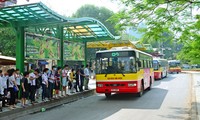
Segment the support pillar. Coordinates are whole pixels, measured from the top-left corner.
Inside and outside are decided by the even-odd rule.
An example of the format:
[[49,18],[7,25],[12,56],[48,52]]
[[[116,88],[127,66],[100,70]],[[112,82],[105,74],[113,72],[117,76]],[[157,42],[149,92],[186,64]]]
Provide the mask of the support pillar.
[[25,54],[24,49],[24,36],[25,38],[24,33],[24,27],[17,27],[16,32],[17,37],[16,44],[16,68],[18,68],[22,74],[24,71],[24,52]]
[[63,51],[64,47],[63,44],[64,46],[63,35],[63,27],[62,26],[58,26],[57,29],[57,38],[60,39],[60,60],[57,61],[58,65],[58,66],[63,67],[63,62],[64,64],[63,60],[64,62],[63,54],[64,56],[64,51],[63,53],[64,49]]
[[84,49],[85,59],[84,64],[86,67],[87,63],[87,56],[88,58],[87,53],[88,53],[87,50],[88,52],[87,47],[87,42],[85,40],[84,45],[85,51]]

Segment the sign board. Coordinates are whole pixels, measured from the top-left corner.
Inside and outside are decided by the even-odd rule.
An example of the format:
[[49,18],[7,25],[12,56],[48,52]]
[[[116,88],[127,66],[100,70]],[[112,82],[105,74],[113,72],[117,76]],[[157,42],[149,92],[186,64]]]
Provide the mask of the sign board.
[[83,43],[75,42],[71,42],[65,41],[64,44],[64,60],[75,61],[84,61],[85,55],[84,50],[85,52],[84,45]]
[[25,55],[26,59],[44,59],[59,60],[60,58],[60,40],[56,38],[47,36],[39,35],[40,34],[25,33]]

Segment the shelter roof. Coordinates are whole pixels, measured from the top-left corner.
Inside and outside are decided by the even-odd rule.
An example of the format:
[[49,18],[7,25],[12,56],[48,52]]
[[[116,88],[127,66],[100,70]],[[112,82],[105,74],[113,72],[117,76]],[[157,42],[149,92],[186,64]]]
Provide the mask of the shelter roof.
[[68,39],[75,39],[79,41],[84,39],[85,40],[89,41],[100,40],[112,40],[116,38],[107,30],[107,29],[101,22],[95,19],[86,17],[84,18],[67,18],[58,14],[52,10],[50,9],[45,5],[40,2],[38,3],[29,4],[23,5],[10,6],[8,7],[0,8],[0,27],[19,27],[40,26],[44,26],[48,27],[50,25],[58,25],[63,26],[64,34],[67,40]]

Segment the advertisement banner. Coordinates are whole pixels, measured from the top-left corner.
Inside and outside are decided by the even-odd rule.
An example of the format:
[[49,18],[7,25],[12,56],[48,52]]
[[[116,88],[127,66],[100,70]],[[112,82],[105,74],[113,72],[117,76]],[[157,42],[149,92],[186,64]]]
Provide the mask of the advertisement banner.
[[59,39],[47,36],[39,35],[37,34],[25,33],[25,55],[26,59],[47,59],[56,60],[60,59],[60,48],[59,50],[60,45],[60,41]]
[[71,42],[65,41],[64,44],[64,60],[77,61],[84,61],[84,56],[85,58],[84,49],[85,51],[84,46],[84,45],[83,43],[75,42]]

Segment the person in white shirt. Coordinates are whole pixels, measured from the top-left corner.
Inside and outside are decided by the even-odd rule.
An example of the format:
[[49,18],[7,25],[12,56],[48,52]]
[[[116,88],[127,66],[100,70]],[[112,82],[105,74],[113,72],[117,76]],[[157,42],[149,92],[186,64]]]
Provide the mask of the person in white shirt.
[[0,70],[0,100],[1,98],[0,103],[0,111],[2,111],[3,104],[4,100],[3,98],[4,92],[3,81],[3,77],[2,70]]
[[69,75],[68,77],[69,69],[68,65],[65,65],[63,70],[62,71],[62,96],[66,96],[67,94],[67,89],[66,88],[68,84],[68,79]]
[[[16,83],[19,89],[20,89],[20,84],[22,77],[22,75],[20,75],[20,71],[21,70],[17,69],[15,71],[15,77]],[[17,91],[16,93],[15,91],[16,98],[16,102],[20,102],[17,100],[21,100],[20,99],[19,91]]]
[[89,70],[89,65],[86,65],[86,68],[84,70],[85,80],[85,84],[84,87],[85,85],[85,90],[88,90],[89,78],[90,75]]
[[47,100],[45,100],[48,96],[47,90],[48,88],[48,75],[47,74],[49,69],[47,68],[46,67],[43,71],[42,78],[42,101],[46,102],[45,101]]
[[34,104],[35,100],[36,86],[36,79],[37,77],[35,72],[36,71],[32,72],[29,74],[30,86],[30,96],[31,104]]
[[57,69],[56,66],[52,66],[52,70],[49,72],[48,77],[49,78],[48,81],[48,88],[49,92],[48,90],[49,95],[48,95],[50,100],[53,99],[53,91],[56,78],[55,79],[55,74]]
[[0,95],[3,95],[4,93],[4,81],[3,77],[2,70],[0,70]]
[[12,69],[8,70],[9,77],[8,80],[8,90],[10,93],[10,99],[9,106],[10,104],[10,109],[12,109],[16,108],[15,105],[15,91],[18,91],[19,90],[16,83],[14,75],[15,70],[13,69]]

